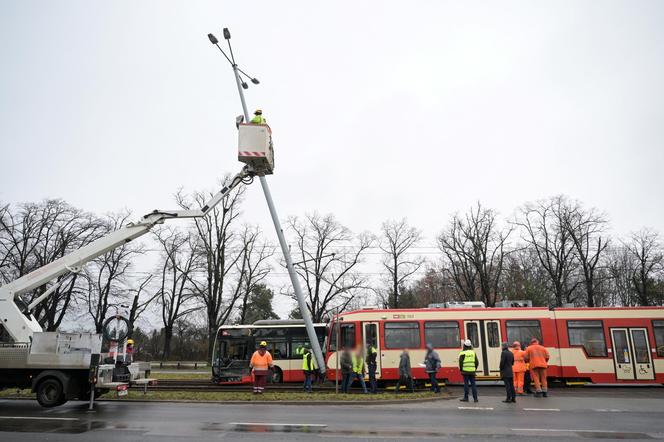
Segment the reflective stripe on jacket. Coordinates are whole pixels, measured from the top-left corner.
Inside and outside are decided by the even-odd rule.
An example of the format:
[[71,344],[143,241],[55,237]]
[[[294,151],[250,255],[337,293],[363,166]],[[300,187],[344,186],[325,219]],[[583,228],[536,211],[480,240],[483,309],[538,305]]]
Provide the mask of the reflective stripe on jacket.
[[530,344],[525,351],[525,358],[529,363],[531,369],[536,368],[548,368],[549,353],[546,348],[539,344]]
[[461,353],[459,355],[460,360],[463,355],[463,360],[461,368],[461,371],[465,373],[475,373],[476,369],[476,355],[474,351],[470,349],[459,352]]
[[525,350],[515,349],[517,350],[513,350],[514,360],[513,371],[516,373],[524,372],[528,369],[526,368],[525,355]]

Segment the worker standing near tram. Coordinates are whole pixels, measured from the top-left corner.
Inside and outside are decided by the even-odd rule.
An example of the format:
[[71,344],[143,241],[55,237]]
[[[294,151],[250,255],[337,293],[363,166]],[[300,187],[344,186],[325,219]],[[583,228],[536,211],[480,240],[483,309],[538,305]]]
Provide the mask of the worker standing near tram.
[[459,355],[459,366],[464,382],[464,396],[460,401],[465,402],[469,402],[469,388],[472,392],[474,402],[478,402],[478,396],[476,384],[476,370],[479,365],[479,361],[474,351],[470,340],[466,339],[463,344],[463,349]]
[[304,390],[308,393],[312,393],[312,384],[313,378],[317,369],[317,364],[310,347],[308,343],[304,345],[303,352],[303,362],[302,366],[304,374]]
[[550,356],[548,351],[544,346],[540,345],[537,339],[533,338],[525,352],[525,360],[529,363],[531,372],[535,386],[535,397],[548,397],[548,392],[547,371],[549,358]]
[[377,382],[376,378],[377,364],[377,349],[370,343],[367,349],[366,363],[368,371],[369,380],[371,393],[376,395],[377,391]]
[[260,341],[259,349],[254,352],[250,360],[250,369],[252,370],[254,378],[253,389],[253,394],[262,394],[264,391],[270,371],[273,367],[273,358],[269,351],[267,351],[267,345],[266,341]]
[[514,377],[514,386],[516,394],[520,396],[524,396],[524,382],[526,370],[525,353],[522,349],[519,341],[514,341],[512,345],[512,352],[514,356],[514,363],[513,367]]
[[262,115],[262,109],[258,109],[254,112],[254,116],[250,122],[252,124],[262,124],[260,125],[267,124],[266,120]]
[[365,381],[364,380],[364,376],[366,372],[366,368],[363,355],[361,347],[356,353],[352,355],[353,372],[350,384],[356,379],[360,381],[364,394],[368,393]]

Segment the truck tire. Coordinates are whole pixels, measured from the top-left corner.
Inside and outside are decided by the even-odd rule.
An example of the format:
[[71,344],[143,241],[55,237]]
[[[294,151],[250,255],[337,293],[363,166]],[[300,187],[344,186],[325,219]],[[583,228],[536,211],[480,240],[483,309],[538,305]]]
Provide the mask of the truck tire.
[[40,405],[47,408],[58,406],[63,404],[66,402],[66,398],[62,384],[58,379],[50,377],[40,382],[37,388],[36,393],[37,400]]

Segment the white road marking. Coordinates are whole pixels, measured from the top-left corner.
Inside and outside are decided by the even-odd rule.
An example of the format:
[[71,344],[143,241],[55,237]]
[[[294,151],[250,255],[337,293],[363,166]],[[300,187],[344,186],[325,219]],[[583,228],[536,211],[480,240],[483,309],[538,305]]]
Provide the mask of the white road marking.
[[242,426],[270,426],[301,427],[325,428],[328,426],[325,424],[310,424],[306,423],[302,424],[294,423],[274,423],[252,422],[232,422],[227,425]]
[[528,411],[562,411],[558,408],[523,408],[523,410]]
[[530,428],[512,428],[511,431],[544,432],[571,432],[594,433],[618,433],[618,431],[608,430],[588,430],[578,429],[580,430],[572,429],[552,429]]
[[463,406],[459,406],[458,409],[463,410],[494,410],[494,408],[492,407],[481,407]]
[[625,410],[617,409],[593,409],[593,411],[598,412],[615,412],[613,413],[621,412],[625,412]]
[[6,419],[29,420],[49,420],[72,421],[76,421],[80,419],[76,418],[72,418],[52,417],[39,417],[19,416],[0,416],[0,419]]

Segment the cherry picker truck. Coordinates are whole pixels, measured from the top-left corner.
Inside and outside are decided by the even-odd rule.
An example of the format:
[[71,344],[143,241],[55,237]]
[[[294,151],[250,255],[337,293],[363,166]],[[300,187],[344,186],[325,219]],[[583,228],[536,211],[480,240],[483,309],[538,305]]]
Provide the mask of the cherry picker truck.
[[[242,183],[249,184],[255,176],[263,177],[273,173],[274,157],[270,127],[266,125],[238,124],[239,139],[238,150],[238,159],[245,164],[240,172],[202,207],[196,210],[155,210],[139,219],[67,255],[0,287],[0,338],[0,376],[0,388],[30,388],[36,395],[39,404],[45,407],[54,407],[74,399],[93,401],[94,396],[110,390],[125,391],[129,383],[138,382],[139,376],[134,363],[127,364],[132,375],[128,382],[114,382],[112,375],[115,364],[104,364],[101,355],[102,335],[94,333],[45,332],[31,311],[42,301],[52,294],[69,276],[81,271],[90,261],[147,233],[156,225],[172,220],[205,217],[235,188]],[[45,292],[29,304],[21,296],[63,276],[59,282],[52,283]]]

